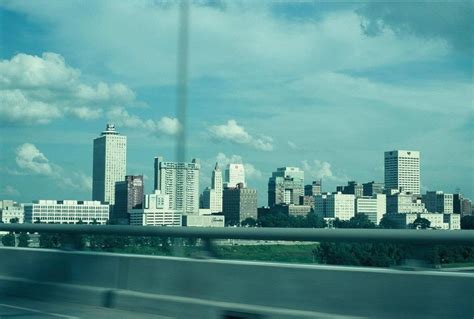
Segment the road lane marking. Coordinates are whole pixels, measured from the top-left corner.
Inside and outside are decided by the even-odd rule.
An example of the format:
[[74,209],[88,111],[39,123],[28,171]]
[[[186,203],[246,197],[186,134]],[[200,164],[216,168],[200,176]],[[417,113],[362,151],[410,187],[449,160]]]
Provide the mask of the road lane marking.
[[16,309],[21,310],[23,310],[27,311],[41,314],[46,315],[54,316],[62,318],[73,319],[79,319],[79,317],[77,317],[65,315],[54,313],[46,312],[35,309],[23,307],[16,306],[5,304],[0,303],[0,306]]

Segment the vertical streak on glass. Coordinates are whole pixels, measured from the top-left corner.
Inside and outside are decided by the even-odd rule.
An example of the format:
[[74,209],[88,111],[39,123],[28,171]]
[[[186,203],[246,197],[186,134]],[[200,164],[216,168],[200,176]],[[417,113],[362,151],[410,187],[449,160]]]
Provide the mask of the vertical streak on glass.
[[177,134],[176,157],[177,162],[186,162],[186,122],[187,94],[188,60],[188,39],[189,17],[189,4],[188,0],[181,0],[179,7],[179,27],[178,40],[177,63],[177,103],[176,107],[177,117],[181,126],[181,128]]

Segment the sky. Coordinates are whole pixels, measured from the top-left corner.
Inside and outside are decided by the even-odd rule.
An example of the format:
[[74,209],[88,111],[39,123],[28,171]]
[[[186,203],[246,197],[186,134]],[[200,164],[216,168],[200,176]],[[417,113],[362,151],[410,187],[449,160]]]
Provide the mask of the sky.
[[212,168],[217,161],[222,167],[231,162],[244,163],[248,186],[258,189],[259,205],[267,205],[267,179],[277,167],[296,166],[305,170],[305,183],[322,178],[324,191],[331,191],[350,180],[383,182],[383,151],[400,149],[421,151],[421,191],[440,190],[450,193],[458,191],[474,199],[473,12],[471,1],[419,2],[351,1],[347,2],[223,1],[195,1],[190,5],[188,118],[185,124],[176,119],[178,6],[175,1],[44,1],[0,0],[0,198],[28,202],[35,199],[91,199],[92,143],[108,123],[115,123],[118,131],[128,137],[127,174],[144,174],[147,192],[152,192],[153,158],[159,155],[174,161],[176,133],[186,124],[188,138],[187,157],[201,160],[201,189],[209,185]]

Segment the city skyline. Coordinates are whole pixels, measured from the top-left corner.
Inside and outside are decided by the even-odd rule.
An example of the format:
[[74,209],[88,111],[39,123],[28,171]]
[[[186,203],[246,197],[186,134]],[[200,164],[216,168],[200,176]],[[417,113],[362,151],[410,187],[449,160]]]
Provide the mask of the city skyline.
[[[278,3],[255,4],[250,3],[191,5],[188,140],[187,156],[201,158],[202,171],[200,190],[207,186],[214,163],[245,163],[246,183],[259,191],[259,206],[266,204],[267,179],[275,168],[285,166],[301,167],[305,172],[306,183],[323,178],[323,191],[332,190],[348,181],[383,181],[383,151],[397,149],[412,149],[422,152],[421,191],[436,190],[455,193],[458,187],[465,196],[473,198],[472,111],[472,40],[466,30],[470,25],[469,9],[462,3],[419,5],[388,3],[354,3],[300,4]],[[128,137],[128,175],[144,174],[146,193],[153,189],[153,159],[158,153],[173,162],[175,135],[181,128],[175,117],[175,103],[177,6],[130,2],[117,5],[103,2],[86,5],[15,1],[0,3],[2,26],[9,31],[0,42],[0,197],[25,202],[41,198],[69,198],[88,199],[91,191],[92,140],[108,121],[115,122],[120,132]],[[133,29],[124,29],[118,21],[128,20]],[[447,24],[447,18],[454,15],[459,18]],[[99,21],[104,28],[90,28]],[[395,13],[382,16],[376,12]]]

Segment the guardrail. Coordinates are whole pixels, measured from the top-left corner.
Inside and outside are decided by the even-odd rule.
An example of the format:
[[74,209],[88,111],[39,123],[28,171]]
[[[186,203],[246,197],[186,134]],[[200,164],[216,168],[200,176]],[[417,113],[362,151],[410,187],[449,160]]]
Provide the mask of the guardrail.
[[200,238],[205,240],[220,239],[272,240],[287,241],[336,242],[381,242],[423,244],[474,244],[474,230],[445,231],[441,230],[403,230],[381,229],[320,229],[298,228],[258,228],[236,227],[216,228],[136,226],[108,225],[86,225],[46,224],[26,224],[0,224],[0,231],[43,233],[89,234],[104,235],[147,236],[186,238]]

